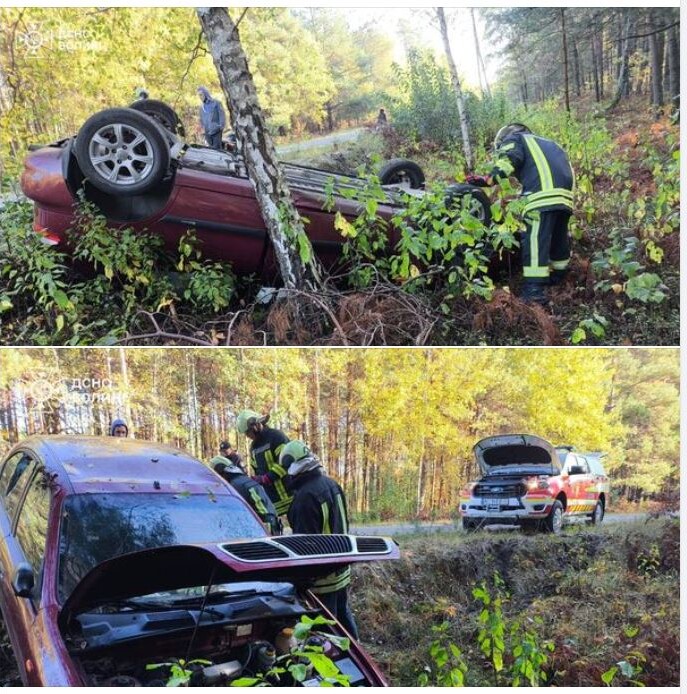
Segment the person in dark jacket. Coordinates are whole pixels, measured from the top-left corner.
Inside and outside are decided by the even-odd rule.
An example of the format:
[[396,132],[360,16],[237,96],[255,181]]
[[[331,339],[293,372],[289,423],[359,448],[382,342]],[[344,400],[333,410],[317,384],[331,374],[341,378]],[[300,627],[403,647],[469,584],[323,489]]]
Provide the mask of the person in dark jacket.
[[283,448],[289,441],[288,437],[281,431],[267,426],[269,415],[263,416],[252,410],[243,410],[237,415],[236,427],[239,433],[246,435],[251,440],[250,453],[250,462],[255,481],[261,484],[274,504],[278,514],[283,515],[288,512],[292,497],[284,481],[288,471],[279,463],[279,457]]
[[201,100],[200,117],[200,121],[205,137],[207,145],[215,149],[222,149],[222,131],[224,130],[226,123],[225,113],[221,103],[212,97],[206,87],[202,86],[198,88],[197,92]]
[[219,446],[220,455],[245,472],[245,470],[241,456],[231,445],[228,441],[222,441]]
[[[340,486],[325,474],[320,461],[302,441],[292,441],[284,446],[280,456],[280,462],[288,470],[290,485],[294,495],[288,514],[289,524],[295,534],[348,534],[348,518],[345,494]],[[316,580],[311,589],[354,639],[358,638],[357,626],[348,602],[348,588],[351,578],[350,565]]]
[[488,176],[469,175],[466,180],[473,185],[488,186],[496,184],[501,180],[514,176],[521,183],[525,200],[524,214],[526,227],[521,240],[521,253],[524,283],[521,295],[524,300],[545,303],[544,287],[549,284],[559,284],[566,276],[570,260],[570,240],[568,232],[568,224],[573,208],[574,174],[567,155],[561,147],[551,140],[534,135],[527,126],[514,122],[500,129],[494,141],[495,157],[494,167]]
[[123,419],[114,419],[110,426],[110,436],[117,437],[128,437],[129,432],[128,427],[126,423]]
[[211,459],[210,464],[214,471],[231,484],[232,486],[255,511],[264,523],[268,525],[272,535],[282,535],[282,526],[273,504],[267,495],[263,487],[252,479],[238,466],[223,456],[216,456]]

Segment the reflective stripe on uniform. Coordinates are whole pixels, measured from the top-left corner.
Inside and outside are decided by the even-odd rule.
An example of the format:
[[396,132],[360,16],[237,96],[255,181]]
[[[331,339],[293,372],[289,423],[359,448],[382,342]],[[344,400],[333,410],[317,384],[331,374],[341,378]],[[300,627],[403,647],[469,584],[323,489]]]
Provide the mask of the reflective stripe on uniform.
[[339,494],[337,494],[336,498],[339,511],[341,519],[342,519],[343,531],[344,534],[348,533],[348,524],[347,517],[344,506],[342,496]]
[[523,139],[529,150],[532,156],[540,178],[540,182],[542,191],[547,191],[553,189],[553,177],[550,167],[542,150],[533,135],[523,135]]
[[350,584],[351,578],[351,572],[350,567],[348,567],[339,572],[335,572],[315,581],[312,587],[312,592],[319,594],[325,594],[340,590]]
[[530,233],[529,244],[530,254],[529,265],[523,266],[523,278],[547,278],[549,275],[549,266],[539,266],[539,240],[540,218],[540,214],[536,212],[528,216],[528,220],[530,223]]
[[515,144],[514,142],[510,142],[505,144],[498,148],[497,153],[498,154],[509,151],[514,148],[515,148]]
[[254,507],[258,514],[263,518],[267,515],[267,509],[265,506],[264,502],[256,488],[252,487],[249,491],[249,493],[254,503]]
[[331,534],[331,529],[329,521],[329,508],[326,501],[321,504],[323,520],[323,524],[322,533],[325,534]]
[[570,262],[570,258],[563,260],[553,260],[549,263],[554,270],[564,270],[568,267]]
[[571,191],[561,188],[555,188],[553,189],[529,194],[525,196],[526,199],[525,212],[538,209],[544,207],[559,205],[563,206],[571,210],[573,209],[573,195]]

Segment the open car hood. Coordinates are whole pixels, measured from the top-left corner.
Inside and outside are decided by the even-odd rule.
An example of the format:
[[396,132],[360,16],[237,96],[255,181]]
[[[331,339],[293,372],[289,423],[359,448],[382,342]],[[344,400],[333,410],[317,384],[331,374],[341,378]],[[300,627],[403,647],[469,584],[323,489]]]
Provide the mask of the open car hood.
[[481,440],[473,448],[474,455],[481,470],[484,475],[497,474],[558,474],[561,470],[561,465],[559,457],[554,447],[544,439],[530,434],[509,434],[489,437]]
[[60,627],[68,626],[74,616],[110,602],[148,595],[159,592],[207,585],[212,577],[212,585],[240,581],[275,581],[306,585],[314,580],[350,563],[399,558],[398,546],[391,538],[345,535],[289,535],[202,545],[172,545],[120,555],[97,565],[83,577],[66,600],[59,614]]

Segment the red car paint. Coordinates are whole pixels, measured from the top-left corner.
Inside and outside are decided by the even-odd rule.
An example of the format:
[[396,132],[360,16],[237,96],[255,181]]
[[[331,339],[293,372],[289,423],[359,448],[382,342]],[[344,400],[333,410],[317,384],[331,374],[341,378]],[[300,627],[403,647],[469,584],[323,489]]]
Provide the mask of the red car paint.
[[[168,250],[175,250],[182,235],[192,226],[196,229],[205,257],[232,263],[234,270],[242,274],[257,273],[267,280],[276,277],[276,265],[271,246],[251,182],[246,178],[200,170],[182,165],[176,169],[171,187],[162,194],[153,212],[130,220],[113,217],[105,209],[114,199],[98,192],[95,198],[112,226],[124,226],[161,235]],[[69,140],[31,152],[26,158],[21,184],[24,194],[35,203],[35,229],[53,239],[66,240],[66,233],[74,224],[75,193],[82,179]],[[306,221],[306,232],[319,259],[329,268],[341,259],[343,239],[333,224],[337,209],[351,221],[359,214],[359,203],[339,196],[334,196],[335,208],[327,211],[323,184],[311,186],[289,181],[289,185],[298,211]],[[352,181],[352,179],[304,167],[291,167],[307,176],[309,172],[320,182],[326,178]],[[380,204],[378,215],[388,219],[400,209],[389,199],[389,204]],[[389,240],[393,245],[398,239],[398,234],[392,233]],[[203,150],[194,146],[194,152]]]
[[[68,647],[78,633],[73,631],[74,618],[103,600],[150,594],[155,591],[191,586],[195,580],[206,579],[206,568],[212,567],[221,581],[291,581],[304,587],[308,579],[331,571],[331,567],[372,558],[359,556],[290,557],[270,560],[248,561],[232,554],[248,543],[272,543],[253,511],[226,482],[203,464],[179,450],[159,444],[113,437],[33,436],[14,447],[6,457],[0,475],[0,606],[24,684],[42,686],[77,686],[90,684],[77,648]],[[58,593],[61,523],[65,522],[68,500],[128,495],[144,499],[143,494],[163,495],[164,499],[178,499],[175,504],[202,497],[204,504],[230,504],[241,511],[241,520],[234,518],[230,523],[244,523],[251,533],[249,538],[229,537],[227,542],[163,546],[113,557],[89,570],[63,602]],[[48,489],[49,503],[45,541],[41,586],[33,598],[16,596],[12,583],[17,567],[28,560],[18,538],[18,526],[35,528],[40,509],[24,502],[34,489]],[[348,654],[371,685],[386,686],[382,674],[363,649],[353,642]],[[150,657],[150,638],[133,638],[105,649],[119,657]],[[188,634],[176,632],[156,636],[155,663],[173,656],[175,646],[188,643]],[[302,601],[330,617],[313,594],[301,586]],[[197,646],[202,650],[209,641],[210,627],[201,626]],[[8,494],[8,488],[22,462],[29,462]],[[390,546],[382,559],[398,557],[398,550]],[[334,633],[346,634],[338,624],[332,627]],[[61,556],[69,556],[69,546]],[[97,541],[88,535],[87,542]],[[89,532],[96,532],[89,523]]]

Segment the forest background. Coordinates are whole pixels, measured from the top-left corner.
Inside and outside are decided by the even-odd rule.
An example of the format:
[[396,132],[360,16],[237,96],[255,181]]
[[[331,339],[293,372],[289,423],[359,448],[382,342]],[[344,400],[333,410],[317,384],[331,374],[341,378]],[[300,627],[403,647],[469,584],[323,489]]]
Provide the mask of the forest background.
[[106,435],[112,418],[125,417],[133,436],[178,446],[207,462],[226,438],[246,457],[248,440],[234,431],[236,413],[246,407],[271,415],[270,424],[307,441],[327,469],[345,488],[351,509],[359,519],[435,518],[455,515],[460,488],[477,475],[471,448],[482,437],[508,432],[538,434],[556,445],[567,444],[586,452],[601,451],[613,486],[612,504],[679,494],[679,349],[365,349],[349,350],[277,349],[100,349],[17,349],[0,353],[0,439],[4,449],[27,435],[58,433]]

